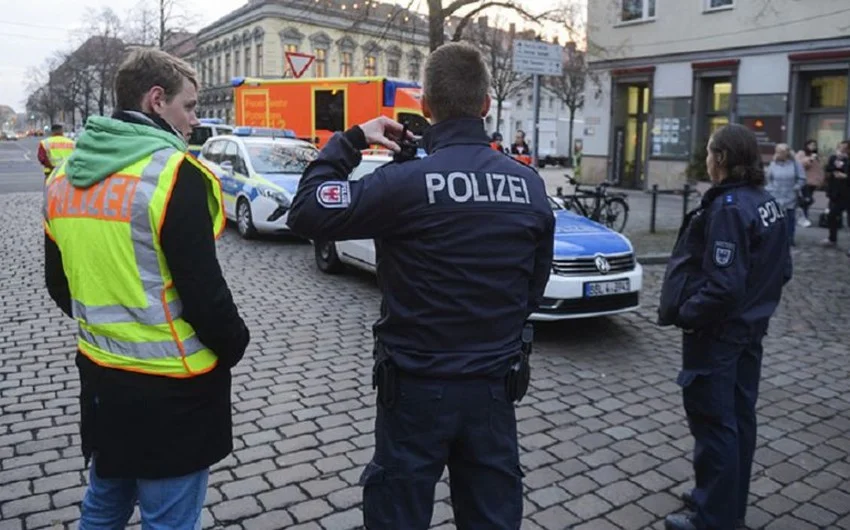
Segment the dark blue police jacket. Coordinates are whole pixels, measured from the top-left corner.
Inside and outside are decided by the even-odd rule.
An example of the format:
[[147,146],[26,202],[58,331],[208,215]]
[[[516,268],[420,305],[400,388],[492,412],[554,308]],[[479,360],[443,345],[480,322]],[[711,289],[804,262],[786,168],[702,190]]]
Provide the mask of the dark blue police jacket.
[[367,147],[360,127],[334,135],[303,174],[288,217],[288,225],[294,232],[314,240],[376,239],[378,283],[383,296],[380,317],[373,328],[376,339],[388,349],[397,365],[406,372],[437,377],[495,375],[505,371],[520,349],[521,330],[529,314],[538,307],[551,271],[554,240],[554,217],[542,178],[532,169],[491,148],[481,119],[453,119],[431,126],[422,139],[428,156],[403,163],[389,163],[356,182],[346,179],[362,158],[359,150]]
[[730,342],[741,343],[760,339],[767,331],[768,322],[780,300],[782,288],[791,278],[792,270],[786,213],[764,189],[740,182],[730,182],[715,186],[706,193],[699,207],[688,214],[683,223],[665,274],[659,309],[659,325],[677,325],[686,330],[708,331],[710,335]]

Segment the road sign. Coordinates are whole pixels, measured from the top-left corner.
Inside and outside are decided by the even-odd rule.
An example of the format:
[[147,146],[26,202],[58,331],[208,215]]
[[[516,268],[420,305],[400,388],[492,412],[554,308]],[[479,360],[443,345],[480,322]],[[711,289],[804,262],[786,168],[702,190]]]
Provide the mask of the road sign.
[[561,76],[563,69],[563,50],[562,46],[539,41],[521,40],[515,40],[513,50],[513,70],[519,73],[552,76]]
[[313,61],[316,58],[312,55],[295,52],[286,52],[285,55],[287,62],[295,78],[300,78]]

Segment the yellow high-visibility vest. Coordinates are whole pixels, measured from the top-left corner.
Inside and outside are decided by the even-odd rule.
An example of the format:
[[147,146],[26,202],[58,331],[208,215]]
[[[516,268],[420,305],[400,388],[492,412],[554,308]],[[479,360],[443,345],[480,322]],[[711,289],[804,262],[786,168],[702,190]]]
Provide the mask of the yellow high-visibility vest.
[[216,367],[217,356],[202,344],[191,325],[182,318],[182,306],[160,244],[161,231],[179,165],[185,161],[197,167],[206,177],[208,192],[208,208],[213,220],[214,236],[219,237],[225,226],[220,181],[195,158],[173,148],[164,148],[88,188],[74,188],[66,177],[66,162],[59,166],[46,182],[44,202],[45,231],[60,249],[72,300],[72,314],[78,325],[78,349],[95,363],[110,368],[182,379],[205,373]]
[[47,157],[54,169],[62,164],[71,154],[75,146],[75,142],[69,138],[62,136],[50,136],[41,141],[41,144],[45,150]]

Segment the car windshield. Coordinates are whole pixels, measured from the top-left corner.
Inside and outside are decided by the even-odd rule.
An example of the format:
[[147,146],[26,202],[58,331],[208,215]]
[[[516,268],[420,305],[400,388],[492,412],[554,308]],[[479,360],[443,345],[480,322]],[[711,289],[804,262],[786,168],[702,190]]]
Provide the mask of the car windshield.
[[309,145],[286,145],[275,143],[264,143],[246,146],[254,170],[258,173],[301,173],[306,169],[307,165],[317,157],[319,150]]

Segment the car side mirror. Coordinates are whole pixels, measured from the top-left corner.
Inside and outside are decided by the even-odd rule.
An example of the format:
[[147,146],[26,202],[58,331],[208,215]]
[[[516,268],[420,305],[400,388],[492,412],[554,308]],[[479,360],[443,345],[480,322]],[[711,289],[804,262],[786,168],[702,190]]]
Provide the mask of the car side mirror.
[[219,165],[223,172],[227,174],[229,176],[233,176],[234,170],[233,163],[230,161],[224,161],[219,164]]

